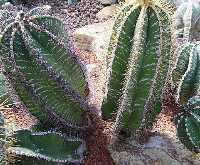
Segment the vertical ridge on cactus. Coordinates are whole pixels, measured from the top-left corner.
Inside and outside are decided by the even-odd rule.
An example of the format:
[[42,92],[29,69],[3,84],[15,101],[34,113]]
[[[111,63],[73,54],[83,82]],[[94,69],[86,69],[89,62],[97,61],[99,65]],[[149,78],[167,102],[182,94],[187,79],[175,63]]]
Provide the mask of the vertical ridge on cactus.
[[[113,89],[109,88],[109,89],[105,103],[104,103],[102,108],[103,114],[105,118],[112,118],[112,113],[114,113],[117,107],[117,103],[118,99],[120,96],[121,90],[123,86],[122,82],[124,78],[124,76],[126,72],[126,67],[128,63],[128,59],[126,56],[126,54],[130,55],[131,47],[131,43],[132,39],[131,36],[134,35],[134,31],[136,20],[139,14],[139,10],[135,10],[132,5],[132,11],[130,6],[126,6],[122,11],[118,17],[115,24],[113,28],[113,33],[111,37],[110,44],[107,57],[108,57],[107,62],[108,72],[112,72],[113,77],[109,77],[109,86],[113,86],[115,88]],[[115,58],[113,59],[114,54],[116,54],[116,57],[121,57],[119,58]],[[114,67],[116,71],[109,70]],[[122,46],[121,43],[125,43],[123,42],[127,43]],[[124,19],[125,16],[128,19]],[[132,17],[134,21],[131,20]],[[119,41],[119,43],[117,42],[115,41]],[[114,61],[116,62],[112,62],[112,60]],[[130,26],[126,26],[129,25],[130,23]],[[120,81],[115,81],[118,80]]]
[[170,19],[168,14],[164,8],[153,1],[143,4],[139,3],[139,2],[135,4],[130,2],[127,6],[123,8],[116,21],[108,50],[111,57],[108,61],[109,70],[108,74],[110,81],[108,85],[108,95],[104,102],[102,109],[104,119],[114,120],[112,118],[113,114],[116,114],[117,118],[115,122],[115,128],[119,127],[133,131],[137,129],[141,126],[145,128],[151,127],[153,121],[161,109],[161,101],[162,89],[165,83],[168,70],[170,55],[171,42],[170,23]]

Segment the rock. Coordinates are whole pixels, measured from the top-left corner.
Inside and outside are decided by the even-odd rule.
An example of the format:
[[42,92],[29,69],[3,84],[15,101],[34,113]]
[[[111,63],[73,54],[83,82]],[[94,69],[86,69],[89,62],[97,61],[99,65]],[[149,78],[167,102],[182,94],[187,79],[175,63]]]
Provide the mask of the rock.
[[[86,75],[90,92],[88,98],[88,103],[97,113],[101,114],[101,112],[100,108],[102,103],[103,97],[105,94],[106,72],[106,61],[107,49],[109,42],[114,22],[113,20],[111,20],[101,23],[97,23],[90,25],[85,26],[81,28],[75,30],[74,34],[73,32],[74,44],[75,48],[79,51],[78,55],[83,62],[86,71]],[[85,56],[83,52],[87,52]],[[92,60],[87,60],[90,59]]]
[[96,55],[97,59],[98,60],[99,60],[104,56],[106,48],[107,48],[111,34],[112,30],[112,25],[113,27],[114,21],[112,20],[107,21],[102,23],[91,24],[93,25],[88,25],[78,29],[76,29],[73,35],[74,37],[74,44],[76,48],[90,52],[94,53]]
[[170,138],[165,135],[161,135],[156,135],[151,137],[148,142],[144,145],[136,144],[138,143],[133,142],[133,144],[122,144],[122,142],[115,143],[110,147],[110,151],[113,158],[116,164],[117,165],[146,165],[144,164],[153,165],[198,165],[200,162],[200,160],[197,155],[195,158],[193,153],[184,148],[178,148],[183,145],[181,143],[177,143],[175,140]]
[[112,6],[108,6],[99,11],[96,15],[96,17],[100,20],[106,20],[112,17],[117,13],[118,9],[118,5],[110,5]]
[[116,3],[118,1],[116,0],[97,0],[100,2],[104,5],[109,5],[113,3]]

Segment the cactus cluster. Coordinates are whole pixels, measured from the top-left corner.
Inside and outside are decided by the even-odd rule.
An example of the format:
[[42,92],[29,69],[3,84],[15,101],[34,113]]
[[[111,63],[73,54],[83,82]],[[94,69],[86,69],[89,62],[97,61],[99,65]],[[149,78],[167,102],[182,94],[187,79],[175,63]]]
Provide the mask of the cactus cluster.
[[175,98],[177,103],[181,106],[180,111],[175,118],[175,123],[177,127],[177,134],[182,143],[189,149],[195,152],[200,152],[200,108],[199,110],[200,103],[199,99],[200,95],[200,58],[199,27],[200,21],[199,16],[200,12],[200,7],[199,2],[195,1],[189,1],[191,2],[184,3],[178,8],[174,17],[174,32],[173,36],[176,40],[176,50],[174,54],[174,62],[171,75],[173,85],[174,85],[176,90],[176,94]]
[[[95,128],[103,134],[101,122],[111,124],[113,128],[111,132],[118,135],[125,132],[125,137],[142,137],[152,126],[162,108],[162,101],[168,74],[171,73],[172,81],[177,89],[176,94],[176,100],[182,107],[182,111],[176,116],[177,132],[181,141],[190,149],[199,153],[200,141],[200,111],[199,107],[200,99],[200,43],[187,43],[178,47],[175,55],[176,59],[172,72],[170,67],[172,41],[171,40],[171,17],[172,11],[167,5],[156,0],[128,0],[120,11],[115,21],[108,49],[107,62],[107,92],[102,105],[102,118],[91,109],[87,102],[87,98],[89,90],[85,75],[84,68],[72,51],[66,27],[62,21],[48,14],[50,6],[36,7],[28,12],[13,10],[12,12],[2,9],[2,13],[7,13],[0,16],[3,21],[1,26],[0,51],[1,63],[4,75],[0,74],[0,93],[5,93],[0,100],[2,103],[7,97],[7,93],[12,97],[13,106],[16,106],[16,101],[21,103],[33,115],[38,119],[36,126],[26,130],[22,129],[17,129],[13,131],[2,132],[4,123],[1,124],[0,130],[3,135],[0,138],[6,140],[3,144],[1,139],[0,145],[6,146],[7,153],[16,155],[20,157],[23,164],[28,164],[32,162],[38,162],[41,164],[47,164],[44,162],[63,163],[79,163],[83,161],[86,149],[90,145],[86,144],[88,136],[93,136],[98,139]],[[6,90],[5,85],[5,80],[12,88],[13,92]],[[4,144],[10,142],[9,145]]]
[[175,119],[177,127],[177,133],[180,139],[186,147],[196,152],[200,152],[200,107],[199,109],[200,101],[200,46],[199,41],[195,43],[186,43],[177,48],[176,56],[177,60],[172,71],[172,80],[177,89],[176,94],[176,100],[182,107],[180,112]]
[[120,130],[129,130],[129,132],[135,132],[138,128],[145,129],[151,128],[153,122],[156,116],[161,110],[161,98],[162,92],[165,82],[169,64],[171,43],[170,22],[169,12],[160,4],[155,1],[129,1],[121,11],[116,20],[115,23],[108,50],[108,62],[107,66],[108,70],[108,94],[104,101],[102,108],[103,118],[114,121],[115,123],[115,128],[120,128]]

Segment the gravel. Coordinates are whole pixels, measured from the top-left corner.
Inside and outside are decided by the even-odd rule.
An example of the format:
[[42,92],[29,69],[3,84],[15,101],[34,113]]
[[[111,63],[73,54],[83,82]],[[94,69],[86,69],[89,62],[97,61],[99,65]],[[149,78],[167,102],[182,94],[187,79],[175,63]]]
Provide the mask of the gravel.
[[57,16],[63,20],[68,26],[69,30],[74,31],[74,29],[79,28],[86,25],[100,22],[96,16],[97,13],[104,7],[101,3],[96,0],[82,0],[75,5],[68,5],[67,0],[33,0],[28,2],[28,4],[24,5],[29,8],[32,8],[36,6],[46,5],[50,5],[52,8],[52,10],[53,14]]

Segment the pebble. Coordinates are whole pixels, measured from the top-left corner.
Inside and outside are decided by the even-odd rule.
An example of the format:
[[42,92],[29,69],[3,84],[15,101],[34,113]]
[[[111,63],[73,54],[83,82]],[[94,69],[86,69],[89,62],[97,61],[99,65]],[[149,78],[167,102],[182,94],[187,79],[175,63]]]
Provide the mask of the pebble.
[[28,4],[24,5],[29,8],[32,8],[36,6],[46,5],[50,5],[52,8],[52,10],[53,14],[54,14],[60,18],[67,24],[68,28],[72,31],[74,31],[74,29],[79,28],[86,25],[100,22],[96,16],[97,13],[104,7],[99,1],[95,0],[81,0],[75,5],[68,5],[67,0],[33,0],[35,1],[31,0]]

